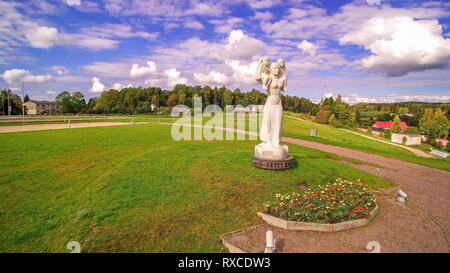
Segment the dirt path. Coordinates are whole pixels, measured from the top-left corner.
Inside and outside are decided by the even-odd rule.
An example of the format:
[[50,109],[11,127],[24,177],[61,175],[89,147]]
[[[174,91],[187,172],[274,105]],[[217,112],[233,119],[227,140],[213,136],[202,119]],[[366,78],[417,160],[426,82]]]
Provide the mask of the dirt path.
[[[31,125],[9,126],[0,126],[0,133],[18,132],[31,131],[46,130],[65,129],[69,129],[69,124],[67,122],[62,124],[45,124]],[[97,127],[112,126],[127,125],[134,124],[130,122],[90,122],[88,123],[71,123],[70,128],[76,128]],[[140,124],[137,121],[136,124]]]
[[372,166],[347,163],[348,165],[386,179],[398,184],[402,190],[406,192],[410,201],[430,216],[435,221],[439,224],[448,239],[450,239],[450,172],[436,169],[399,160],[366,153],[345,148],[291,138],[283,138],[283,141],[332,153],[370,163],[384,167],[380,169]]

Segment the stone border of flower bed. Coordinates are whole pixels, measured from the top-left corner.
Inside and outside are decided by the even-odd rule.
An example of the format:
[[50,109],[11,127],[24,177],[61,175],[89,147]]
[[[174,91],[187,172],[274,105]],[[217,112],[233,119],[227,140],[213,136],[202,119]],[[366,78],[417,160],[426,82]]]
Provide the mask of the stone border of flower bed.
[[247,232],[250,230],[253,230],[259,228],[259,227],[262,224],[250,227],[226,233],[219,236],[224,246],[228,249],[230,253],[248,253],[248,252],[243,250],[232,243],[230,242],[228,238],[233,235],[238,233]]
[[262,212],[258,212],[258,216],[259,216],[269,225],[288,230],[305,230],[314,231],[329,232],[333,232],[355,228],[364,226],[370,223],[374,216],[378,213],[379,207],[377,203],[376,206],[371,212],[367,218],[363,218],[354,220],[337,223],[331,224],[327,224],[304,222],[294,221],[290,221],[277,217]]

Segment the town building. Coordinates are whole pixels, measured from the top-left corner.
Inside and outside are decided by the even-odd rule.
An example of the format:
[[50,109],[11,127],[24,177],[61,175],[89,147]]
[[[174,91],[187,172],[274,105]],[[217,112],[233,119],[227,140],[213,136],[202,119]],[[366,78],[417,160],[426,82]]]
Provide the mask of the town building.
[[59,114],[60,112],[60,108],[58,103],[54,101],[29,101],[22,104],[24,105],[26,110],[27,115],[31,115],[50,114]]

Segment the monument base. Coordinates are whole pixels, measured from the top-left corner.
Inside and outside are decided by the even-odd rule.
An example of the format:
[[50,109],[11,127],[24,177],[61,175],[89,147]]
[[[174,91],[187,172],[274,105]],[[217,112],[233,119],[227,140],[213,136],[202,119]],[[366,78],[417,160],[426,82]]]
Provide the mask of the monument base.
[[292,168],[293,157],[289,155],[288,150],[288,146],[284,145],[279,145],[281,146],[275,148],[273,147],[265,147],[263,143],[262,143],[255,146],[255,153],[252,157],[252,161],[254,166],[259,168],[273,170],[283,170]]
[[285,159],[279,160],[273,160],[261,158],[259,158],[254,155],[252,155],[252,160],[253,166],[257,167],[258,168],[272,170],[284,170],[289,169],[293,167],[293,158],[294,157],[290,156]]

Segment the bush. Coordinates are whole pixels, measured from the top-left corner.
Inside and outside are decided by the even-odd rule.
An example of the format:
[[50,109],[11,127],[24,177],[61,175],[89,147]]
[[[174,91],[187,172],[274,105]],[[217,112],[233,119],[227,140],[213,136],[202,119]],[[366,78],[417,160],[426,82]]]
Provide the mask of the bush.
[[331,112],[329,111],[319,111],[316,115],[315,121],[319,123],[326,124],[328,124],[329,118],[330,120]]
[[407,142],[407,138],[405,135],[402,139],[402,144],[404,144],[404,146]]
[[385,130],[383,135],[384,135],[385,138],[390,140],[391,138],[392,132],[391,131],[387,129],[388,130]]
[[335,183],[304,190],[300,193],[294,192],[291,194],[276,194],[276,201],[266,202],[264,212],[271,215],[282,218],[286,220],[319,223],[335,223],[363,218],[366,218],[376,206],[375,198],[372,192],[368,191],[360,181],[351,182],[343,179],[337,179]]
[[417,127],[410,126],[406,131],[406,133],[413,134],[420,134],[420,132]]

